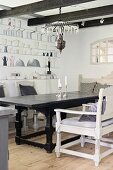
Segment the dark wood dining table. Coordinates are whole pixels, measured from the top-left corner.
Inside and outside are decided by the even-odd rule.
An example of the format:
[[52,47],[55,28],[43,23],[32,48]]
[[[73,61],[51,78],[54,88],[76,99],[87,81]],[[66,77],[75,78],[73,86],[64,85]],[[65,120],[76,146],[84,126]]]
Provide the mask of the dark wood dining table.
[[[92,93],[93,94],[84,93],[77,91],[73,92],[68,92],[66,97],[62,98],[60,98],[56,97],[56,94],[44,94],[34,95],[24,96],[12,97],[8,97],[0,98],[0,104],[3,105],[1,104],[15,105],[16,110],[17,109],[15,126],[16,130],[16,134],[15,139],[16,144],[20,145],[21,144],[26,144],[31,145],[37,147],[43,148],[49,153],[51,153],[55,146],[55,143],[53,143],[53,136],[54,128],[52,125],[52,119],[55,114],[54,109],[59,108],[67,108],[80,106],[85,103],[91,102],[95,102],[96,99],[98,99],[98,96]],[[28,108],[43,112],[45,115],[46,121],[46,125],[44,130],[42,131],[33,132],[33,133],[25,135],[22,135],[22,111],[26,110]],[[46,142],[44,143],[35,142],[31,140],[33,138],[40,135],[42,135],[45,134],[46,136]],[[78,138],[80,136],[75,136],[75,137],[67,139],[63,141],[62,140],[62,144],[72,141]]]

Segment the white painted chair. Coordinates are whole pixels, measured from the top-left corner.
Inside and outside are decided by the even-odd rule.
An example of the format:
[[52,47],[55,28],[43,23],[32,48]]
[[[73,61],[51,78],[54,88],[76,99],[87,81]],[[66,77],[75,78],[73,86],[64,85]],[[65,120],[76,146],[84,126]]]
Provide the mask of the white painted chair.
[[[108,140],[107,138],[103,138],[103,136],[110,133],[111,132],[113,132],[113,86],[103,89],[100,89],[99,94],[99,99],[97,105],[97,111],[95,112],[81,111],[76,111],[65,109],[55,109],[57,120],[56,124],[57,140],[56,146],[55,150],[57,157],[60,157],[60,153],[64,153],[72,155],[90,159],[94,160],[95,164],[95,166],[98,166],[101,159],[112,153],[113,153],[113,140]],[[75,118],[68,118],[63,120],[62,121],[60,116],[62,112],[69,113],[67,114],[82,115],[96,115],[96,122],[80,122],[79,119]],[[85,142],[93,143],[95,146],[95,150],[94,154],[89,154],[77,151],[70,150],[69,147],[80,143],[82,148],[83,146],[84,148]],[[61,132],[65,132],[75,134],[81,135],[81,138],[77,140],[64,145],[61,145]],[[103,114],[100,113],[102,113],[103,101],[103,97],[105,97],[106,103],[105,110]],[[103,152],[100,152],[100,147],[101,145],[108,148],[108,149]],[[87,138],[90,137],[92,138]]]

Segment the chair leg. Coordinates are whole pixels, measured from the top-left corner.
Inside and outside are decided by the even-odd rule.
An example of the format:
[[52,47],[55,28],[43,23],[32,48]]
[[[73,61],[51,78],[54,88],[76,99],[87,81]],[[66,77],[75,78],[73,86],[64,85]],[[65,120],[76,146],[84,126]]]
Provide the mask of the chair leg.
[[61,141],[61,133],[57,132],[57,139],[56,146],[55,150],[57,158],[58,157],[60,157],[60,153]]
[[84,147],[85,141],[85,136],[83,135],[81,135],[80,139],[81,143],[81,147]]
[[34,131],[37,131],[39,126],[38,125],[38,120],[37,116],[38,118],[38,114],[35,109],[34,112],[33,117],[34,121],[33,128],[34,126]]
[[95,142],[95,156],[94,160],[95,162],[95,166],[98,166],[100,161],[100,139],[96,139]]
[[23,130],[25,133],[28,129],[27,123],[28,111],[25,111],[24,115],[23,116]]

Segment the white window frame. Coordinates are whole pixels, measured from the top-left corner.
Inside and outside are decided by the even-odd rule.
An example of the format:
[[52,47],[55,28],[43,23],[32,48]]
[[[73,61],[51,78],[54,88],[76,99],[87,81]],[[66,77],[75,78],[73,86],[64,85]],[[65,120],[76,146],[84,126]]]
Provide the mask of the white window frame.
[[[91,42],[90,49],[90,60],[91,64],[104,64],[108,63],[106,64],[111,63],[113,63],[113,58],[112,61],[108,61],[108,56],[113,56],[113,52],[110,54],[108,54],[109,45],[109,41],[110,41],[112,40],[113,42],[113,37],[110,38],[103,39],[93,42],[92,44]],[[102,46],[102,42],[106,43],[105,44],[105,46]],[[102,48],[106,50],[103,50],[103,53],[101,49],[102,49]],[[110,47],[113,48],[113,45]],[[97,48],[96,46],[97,43]]]

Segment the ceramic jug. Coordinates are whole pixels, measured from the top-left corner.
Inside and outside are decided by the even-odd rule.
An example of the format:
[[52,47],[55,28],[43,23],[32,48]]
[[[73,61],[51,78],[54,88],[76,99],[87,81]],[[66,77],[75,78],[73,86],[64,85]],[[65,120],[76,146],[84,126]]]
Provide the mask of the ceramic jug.
[[7,66],[7,62],[8,60],[6,56],[5,56],[2,58],[3,62],[3,66]]
[[4,46],[4,52],[7,53],[8,52],[7,47],[8,46]]

